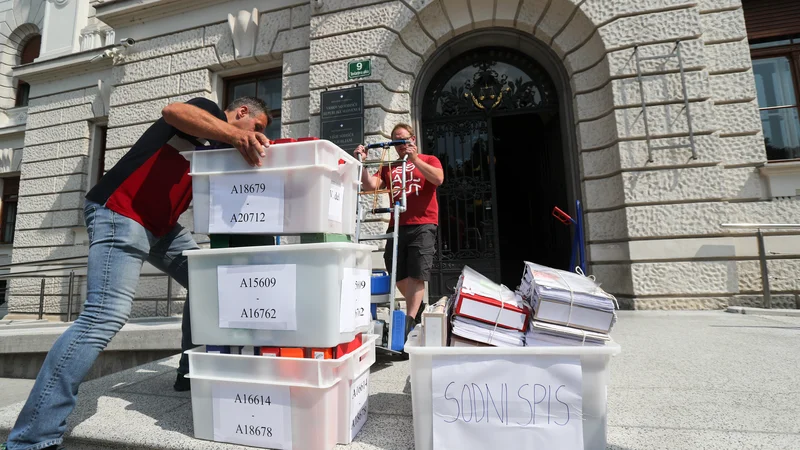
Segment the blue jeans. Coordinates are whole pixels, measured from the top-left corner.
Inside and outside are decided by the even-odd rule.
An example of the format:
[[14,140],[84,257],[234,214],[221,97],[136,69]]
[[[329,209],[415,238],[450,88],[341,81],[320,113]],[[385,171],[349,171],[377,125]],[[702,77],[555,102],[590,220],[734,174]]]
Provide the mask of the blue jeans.
[[[101,205],[87,200],[85,208],[85,216],[90,245],[87,272],[87,298],[84,310],[73,324],[56,341],[45,360],[26,403],[9,435],[7,445],[9,450],[39,450],[62,442],[67,419],[74,408],[79,387],[100,353],[128,320],[143,263],[147,261],[171,276],[185,288],[188,284],[188,266],[183,251],[198,248],[189,231],[178,225],[166,236],[156,237],[137,222],[114,212]],[[182,350],[192,349],[188,297],[184,307],[182,327]],[[188,356],[182,353],[178,373],[188,373]]]

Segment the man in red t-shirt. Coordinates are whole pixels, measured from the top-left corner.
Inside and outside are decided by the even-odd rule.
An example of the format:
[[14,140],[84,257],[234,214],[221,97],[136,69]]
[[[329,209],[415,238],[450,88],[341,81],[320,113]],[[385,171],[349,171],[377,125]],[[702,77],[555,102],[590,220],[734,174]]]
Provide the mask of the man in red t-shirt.
[[[410,143],[395,147],[400,159],[407,155],[406,180],[406,211],[400,215],[398,247],[397,276],[397,286],[406,301],[406,335],[412,330],[424,296],[424,283],[430,279],[430,272],[436,247],[439,211],[436,190],[445,180],[441,163],[435,156],[419,154],[416,145],[416,138],[410,125],[401,123],[395,126],[391,135],[393,140],[405,140]],[[361,179],[365,190],[376,190],[391,186],[393,198],[392,203],[400,201],[402,193],[402,165],[394,165],[390,168],[386,166],[371,176],[365,170]],[[390,238],[387,242],[384,258],[387,269],[391,267],[393,242]],[[355,151],[356,156],[366,157],[365,147],[359,146]],[[392,217],[388,228],[392,230],[394,225]]]

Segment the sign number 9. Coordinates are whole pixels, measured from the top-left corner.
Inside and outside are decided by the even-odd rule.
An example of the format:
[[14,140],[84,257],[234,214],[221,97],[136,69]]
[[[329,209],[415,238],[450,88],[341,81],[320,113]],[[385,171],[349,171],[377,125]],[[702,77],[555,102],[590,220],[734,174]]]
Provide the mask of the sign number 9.
[[362,62],[358,62],[356,65],[356,70],[361,71],[363,66],[363,63]]

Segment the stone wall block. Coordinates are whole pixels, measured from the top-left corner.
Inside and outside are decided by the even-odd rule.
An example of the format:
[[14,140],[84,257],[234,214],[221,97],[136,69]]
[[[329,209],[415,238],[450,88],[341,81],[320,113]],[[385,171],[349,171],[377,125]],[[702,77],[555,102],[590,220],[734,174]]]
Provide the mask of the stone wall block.
[[[151,124],[147,123],[133,126],[114,128],[109,128],[107,135],[107,150],[125,148],[126,150],[133,146],[136,142]],[[106,166],[109,170],[111,166],[107,165]]]
[[755,100],[750,102],[719,105],[715,106],[714,111],[718,118],[722,135],[743,134],[755,134],[761,132],[762,127],[758,110],[758,105]]
[[213,47],[202,47],[202,48],[172,55],[169,66],[171,75],[172,74],[194,71],[198,69],[204,69],[217,66],[220,62],[215,50]]
[[134,124],[138,124],[154,122],[162,117],[162,110],[170,103],[170,99],[165,98],[155,100],[115,107],[110,109],[109,116],[109,126],[114,127],[120,127]]
[[[614,77],[635,77],[637,73],[635,54],[633,48],[628,48],[611,52],[608,55],[609,72]],[[681,41],[681,52],[685,71],[703,70],[706,66],[706,48],[701,39],[689,39]],[[654,74],[679,71],[679,64],[676,58],[648,60],[640,62],[642,74]],[[676,51],[676,43],[659,43],[639,46],[639,53],[641,58],[668,55]]]
[[729,301],[729,297],[691,297],[685,298],[661,297],[659,298],[636,298],[632,300],[632,307],[636,310],[684,311],[693,310],[719,310],[727,308]]
[[81,89],[48,96],[33,98],[29,100],[28,113],[30,115],[46,111],[65,108],[79,105],[85,103],[91,103],[93,96],[90,89]]
[[626,217],[625,210],[619,210],[604,212],[590,212],[586,214],[587,218],[586,222],[587,226],[587,238],[589,242],[617,240],[621,240],[627,237]]
[[629,266],[611,264],[607,265],[603,264],[593,264],[590,269],[590,273],[595,276],[602,289],[614,295],[631,295],[633,292],[633,282],[631,270]]
[[25,147],[30,146],[83,138],[88,139],[90,134],[88,122],[84,121],[27,131],[25,135]]
[[494,13],[494,20],[495,26],[512,27],[514,26],[514,22],[519,4],[521,0],[497,0]]
[[[729,304],[731,306],[737,306],[759,308],[764,308],[764,295],[736,295],[731,298]],[[789,294],[791,295],[771,295],[771,308],[776,309],[797,309],[795,295]]]
[[572,75],[570,82],[573,93],[578,94],[596,91],[603,88],[609,84],[609,70],[608,59],[605,58],[596,65],[587,70],[575,73],[574,69],[567,64],[567,69]]
[[400,36],[405,45],[412,51],[423,56],[431,54],[436,46],[434,41],[423,32],[419,21],[415,16],[402,31]]
[[[361,83],[372,81],[382,82],[387,87],[395,91],[410,92],[413,84],[413,77],[405,73],[399,71],[390,65],[386,58],[382,57],[372,57],[372,76],[360,79]],[[310,69],[309,80],[310,89],[314,89],[330,87],[344,84],[353,83],[347,80],[347,61],[334,61],[326,63],[312,65]]]
[[436,0],[427,2],[427,6],[419,12],[419,18],[421,25],[434,39],[437,45],[441,44],[452,38],[454,34],[449,22],[446,17],[441,5],[440,1]]
[[63,227],[84,226],[84,218],[82,210],[70,210],[68,211],[54,211],[42,213],[20,214],[17,217],[16,230],[36,230],[55,227]]
[[762,178],[757,168],[751,167],[743,167],[739,168],[731,168],[723,170],[722,185],[727,199],[746,200],[758,200],[766,198],[767,188],[765,184],[766,180]]
[[725,223],[785,223],[789,220],[800,217],[800,200],[796,199],[774,199],[770,201],[753,202],[731,203],[726,205]]
[[738,8],[742,7],[741,0],[699,0],[697,3],[699,11],[702,13],[705,13]]
[[[682,101],[684,97],[682,83],[680,74],[674,73],[642,77],[646,103],[662,103]],[[614,99],[614,105],[619,106],[632,106],[641,105],[641,91],[638,80],[634,78],[619,79],[612,82]],[[708,73],[702,71],[685,72],[687,95],[690,100],[705,100],[711,97],[711,92]]]
[[211,81],[210,72],[205,69],[196,71],[184,73],[180,75],[179,91],[175,93],[180,94],[199,91],[211,91]]
[[[551,3],[543,17],[535,29],[535,36],[539,39],[547,43],[551,42],[556,35],[565,25],[576,8],[575,2],[569,1],[556,1]],[[557,47],[552,48],[561,56],[563,56],[563,50]]]
[[374,53],[386,55],[391,55],[391,63],[401,70],[413,73],[416,65],[420,63],[420,58],[412,53],[405,46],[393,47],[398,53],[393,53],[389,50],[397,39],[397,35],[387,29],[371,29],[345,35],[341,35],[315,40],[315,44],[311,49],[310,57],[312,62],[319,62],[329,60],[334,56],[338,59],[346,56],[357,57],[361,55]]
[[744,72],[738,72],[726,74],[712,75],[709,78],[713,97],[716,103],[747,101],[751,101],[756,99],[756,93],[755,82],[752,70]]
[[752,69],[752,64],[749,47],[746,40],[739,41],[705,45],[706,64],[708,72],[713,75],[718,74],[736,72],[743,72]]
[[281,10],[268,12],[261,15],[259,22],[259,33],[256,44],[255,53],[256,56],[268,56],[271,52],[279,31],[289,29],[291,25],[291,9],[283,9]]
[[203,46],[204,38],[203,39],[204,28],[197,28],[156,38],[140,41],[125,51],[124,54],[126,62],[132,62],[185,51]]
[[445,13],[447,16],[454,29],[454,33],[456,36],[472,29],[473,23],[468,2],[468,0],[441,0]]
[[310,49],[299,50],[285,53],[283,57],[283,70],[284,76],[304,72],[308,72],[310,67]]
[[46,161],[58,157],[60,143],[55,142],[41,145],[30,146],[24,147],[24,154],[25,162],[28,163],[39,161]]
[[348,9],[367,6],[373,4],[386,2],[383,0],[325,0],[319,8],[314,8],[311,15],[318,15],[330,13]]
[[15,247],[32,247],[74,245],[75,232],[68,229],[51,229],[49,230],[31,230],[27,231],[23,230],[15,233],[14,240]]
[[386,2],[341,12],[335,14],[317,15],[311,21],[311,38],[315,39],[331,35],[352,33],[364,29],[385,26],[399,33],[411,20],[414,16],[414,12],[407,7],[401,2]]
[[387,112],[380,108],[365,108],[365,134],[370,133],[374,134],[386,132],[392,129],[395,124],[399,122],[411,123],[411,118],[409,113],[399,114]]
[[[683,104],[651,105],[647,107],[649,131],[651,137],[665,137],[688,134],[687,113]],[[695,134],[710,133],[716,131],[718,126],[717,121],[724,123],[722,119],[718,119],[715,115],[719,115],[719,104],[715,108],[711,101],[690,103],[690,111],[692,118],[692,126]],[[644,117],[640,108],[626,108],[616,110],[615,115],[620,139],[645,138]]]
[[576,48],[584,42],[586,42],[596,30],[595,24],[589,19],[583,11],[578,10],[565,29],[557,36],[553,42],[553,47],[558,48],[562,54],[568,53]]
[[721,137],[718,149],[720,159],[726,164],[733,164],[756,163],[765,162],[767,159],[763,134],[759,133],[758,134],[745,136]]
[[705,14],[700,15],[704,41],[708,44],[719,42],[727,42],[737,40],[745,39],[747,35],[743,11],[742,9],[736,9],[734,10],[724,11]]
[[676,9],[682,6],[689,7],[696,5],[696,0],[627,0],[623,1],[611,0],[587,0],[581,3],[581,8],[586,15],[596,24],[604,23],[618,17],[627,16],[655,11],[660,11],[672,9]]
[[292,28],[295,28],[310,25],[311,8],[309,4],[294,7],[291,11],[291,24]]
[[609,178],[594,180],[588,180],[584,182],[584,188],[585,192],[584,201],[584,206],[587,211],[591,211],[623,205],[625,198],[623,191],[623,182],[620,174]]
[[724,232],[718,224],[726,222],[726,204],[718,202],[664,205],[654,205],[630,207],[625,208],[629,238],[633,239],[651,237],[697,236],[712,234],[718,234]]
[[50,177],[61,175],[80,173],[84,173],[85,167],[86,157],[82,156],[44,161],[25,163],[22,170],[23,178],[23,183],[21,183],[21,187],[28,179]]
[[[569,73],[585,71],[604,59],[608,50],[602,36],[597,32],[592,34],[590,39],[565,57],[564,62]],[[606,71],[606,78],[608,74]]]
[[282,122],[292,122],[308,120],[309,114],[309,97],[299,98],[291,100],[284,100],[282,103],[281,118]]
[[45,260],[49,259],[68,258],[86,256],[88,252],[88,247],[84,246],[63,246],[61,247],[49,247],[27,248],[21,248],[14,251],[12,256],[14,263],[20,263]]
[[281,136],[294,138],[305,137],[314,134],[309,131],[309,122],[303,122],[299,123],[287,124],[282,124],[281,129]]
[[228,22],[226,22],[205,27],[204,38],[204,46],[213,46],[221,64],[226,67],[237,66],[238,64],[235,60],[235,50]]
[[733,293],[737,288],[738,277],[736,271],[736,261],[709,261],[707,262],[636,263],[631,265],[634,294],[639,295],[668,295],[672,296],[684,294],[716,294]]
[[116,66],[112,68],[113,82],[115,86],[166,76],[170,74],[170,66],[171,56],[168,55],[160,57]]
[[598,90],[582,94],[575,95],[575,110],[579,120],[591,120],[606,115],[615,108],[613,89],[611,84],[607,84],[606,86]]
[[292,98],[309,95],[309,73],[301,73],[303,74],[291,75],[284,75],[282,79],[282,94],[283,98]]
[[174,75],[146,81],[119,86],[112,91],[110,99],[110,104],[112,108],[117,106],[134,103],[138,103],[158,98],[168,97],[179,92],[182,75]]
[[290,30],[284,30],[279,32],[275,40],[273,48],[273,53],[275,55],[298,50],[308,48],[310,44],[309,37],[309,27],[303,27]]

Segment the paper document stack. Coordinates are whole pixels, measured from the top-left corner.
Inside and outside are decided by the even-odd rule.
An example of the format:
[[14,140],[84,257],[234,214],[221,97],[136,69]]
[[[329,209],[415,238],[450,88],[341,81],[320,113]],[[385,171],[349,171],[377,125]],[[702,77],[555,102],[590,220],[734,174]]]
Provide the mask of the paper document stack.
[[462,340],[473,341],[475,345],[486,344],[497,346],[525,346],[525,332],[528,328],[531,315],[530,304],[518,293],[513,292],[506,287],[493,282],[470,267],[465,266],[460,277],[453,300],[452,334],[463,339],[455,341],[462,345],[469,345]]
[[526,262],[520,289],[521,295],[531,303],[533,310],[533,320],[526,337],[527,345],[603,345],[609,338],[608,334],[616,321],[615,306],[616,299],[606,292],[591,278],[574,273]]

